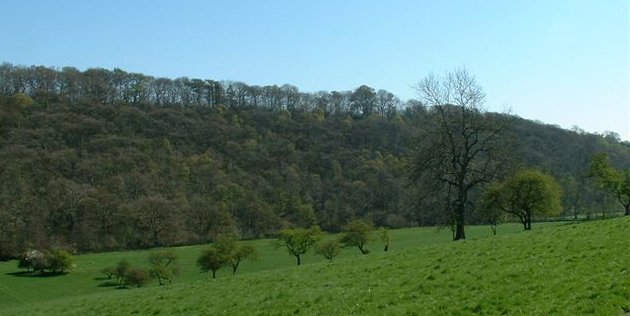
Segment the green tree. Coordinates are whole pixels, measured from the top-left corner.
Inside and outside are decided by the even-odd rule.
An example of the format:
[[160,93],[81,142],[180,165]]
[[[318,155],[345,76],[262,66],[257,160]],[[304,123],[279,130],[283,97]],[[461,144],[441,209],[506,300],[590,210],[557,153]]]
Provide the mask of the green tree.
[[217,250],[225,256],[227,263],[232,269],[233,275],[235,275],[239,266],[244,260],[249,259],[254,259],[257,255],[256,250],[254,246],[248,243],[239,243],[233,235],[223,235],[216,239],[218,240],[214,243]]
[[340,254],[341,248],[338,240],[333,239],[331,240],[326,240],[321,242],[317,244],[315,249],[315,253],[324,256],[327,260],[332,261],[334,257],[335,257]]
[[388,229],[384,227],[379,230],[379,236],[382,242],[383,242],[384,252],[387,252],[389,248],[391,237]]
[[160,285],[164,285],[163,281],[168,281],[169,285],[173,281],[174,277],[179,274],[179,267],[177,263],[177,256],[173,250],[164,250],[160,251],[156,251],[151,253],[148,260],[151,267],[149,271],[152,277],[157,278]]
[[257,255],[256,248],[252,245],[248,243],[244,244],[239,244],[230,254],[228,258],[228,263],[232,268],[233,275],[235,275],[239,266],[241,262],[247,259],[255,259]]
[[374,230],[374,226],[366,220],[356,219],[351,221],[344,227],[344,231],[342,236],[340,240],[342,244],[347,247],[356,247],[360,250],[363,255],[369,253],[369,250],[365,249],[365,245],[372,239],[372,234]]
[[75,260],[73,255],[67,251],[62,249],[54,249],[50,251],[49,267],[52,272],[56,272],[58,271],[62,273],[66,272],[74,266]]
[[302,228],[288,228],[281,230],[275,243],[276,247],[285,247],[291,256],[292,255],[296,257],[298,267],[301,263],[301,255],[305,254],[317,241],[321,239],[322,233],[321,229],[317,226],[314,226],[308,229]]
[[497,205],[500,198],[501,190],[500,186],[497,184],[493,184],[487,189],[486,193],[483,197],[481,202],[481,206],[479,209],[479,214],[482,218],[482,219],[488,223],[492,231],[493,235],[496,235],[498,225],[504,217],[505,213],[503,209]]
[[592,176],[595,176],[600,185],[617,199],[620,204],[624,207],[626,216],[630,214],[630,168],[623,170],[619,170],[612,166],[607,155],[604,152],[599,154],[595,155],[591,163],[590,172]]
[[203,271],[207,273],[212,271],[212,278],[215,279],[216,277],[216,271],[217,271],[228,263],[228,259],[225,254],[215,247],[212,246],[205,250],[204,250],[200,256],[197,260],[197,264],[201,269]]
[[31,106],[35,103],[33,99],[28,95],[24,93],[15,93],[11,98],[11,103],[15,106],[21,108],[27,108]]
[[100,270],[100,272],[106,276],[108,280],[111,280],[112,278],[116,273],[115,268],[111,267],[106,267]]
[[531,230],[531,224],[533,215],[555,215],[560,214],[562,210],[561,201],[561,188],[553,177],[536,170],[523,170],[506,179],[503,183],[491,187],[485,194],[484,201],[484,207],[499,209],[518,218],[523,225],[525,230]]

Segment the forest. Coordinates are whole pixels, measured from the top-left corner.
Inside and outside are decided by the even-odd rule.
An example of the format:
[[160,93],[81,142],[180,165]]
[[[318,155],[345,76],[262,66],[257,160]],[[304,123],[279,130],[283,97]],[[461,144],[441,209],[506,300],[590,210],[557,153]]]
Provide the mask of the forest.
[[[422,144],[431,141],[419,132],[431,120],[431,107],[418,100],[402,101],[390,92],[363,85],[352,91],[300,92],[296,86],[252,86],[245,83],[183,78],[156,78],[142,74],[96,68],[80,71],[71,67],[20,66],[4,63],[0,69],[0,260],[14,258],[28,247],[66,247],[83,252],[207,243],[227,232],[248,239],[275,236],[282,228],[320,226],[324,231],[337,232],[352,219],[365,219],[377,226],[392,228],[449,224],[444,216],[444,197],[409,176],[411,163]],[[630,168],[630,145],[614,133],[594,134],[575,128],[568,130],[508,114],[484,113],[485,119],[505,123],[507,127],[501,137],[510,149],[511,168],[536,168],[552,175],[562,186],[562,218],[573,219],[614,216],[622,209],[587,172],[593,156],[605,152],[615,167]],[[485,220],[472,210],[467,217],[468,224],[482,224]]]

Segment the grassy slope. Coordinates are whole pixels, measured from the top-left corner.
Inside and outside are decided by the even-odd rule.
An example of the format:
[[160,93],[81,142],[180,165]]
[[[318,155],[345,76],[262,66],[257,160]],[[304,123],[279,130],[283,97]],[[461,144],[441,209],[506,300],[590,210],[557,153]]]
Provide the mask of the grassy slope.
[[[395,231],[399,241],[399,250],[386,253],[376,252],[363,256],[349,250],[332,263],[320,261],[298,267],[291,266],[291,258],[276,250],[249,267],[258,270],[234,278],[225,276],[216,280],[204,280],[193,268],[181,277],[181,281],[170,286],[127,290],[101,289],[100,293],[56,299],[11,309],[0,310],[0,314],[115,314],[257,314],[261,315],[303,313],[308,314],[388,314],[447,315],[470,314],[582,314],[615,315],[630,307],[630,260],[628,234],[630,226],[630,217],[611,220],[572,225],[548,226],[538,231],[518,233],[457,243],[448,242],[448,231],[410,230]],[[411,237],[418,238],[423,234],[432,241],[424,245],[413,245]],[[115,254],[85,256],[80,259],[104,256],[117,261]],[[50,285],[50,291],[64,291],[63,287]],[[188,251],[178,249],[195,257],[198,251]],[[98,282],[90,279],[94,289]],[[30,294],[39,294],[43,292],[38,289]],[[67,284],[76,284],[70,279],[66,279]],[[60,283],[70,275],[57,279]],[[48,281],[40,278],[33,282]],[[281,267],[271,268],[270,263]]]

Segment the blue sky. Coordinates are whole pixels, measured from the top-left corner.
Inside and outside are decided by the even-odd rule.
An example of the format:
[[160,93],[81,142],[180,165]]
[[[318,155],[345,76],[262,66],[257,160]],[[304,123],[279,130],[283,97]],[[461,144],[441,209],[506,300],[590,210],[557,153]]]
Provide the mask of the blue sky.
[[220,80],[234,80],[260,85],[290,83],[307,92],[322,90],[351,90],[363,84],[391,91],[403,99],[416,97],[412,85],[431,72],[438,74],[465,66],[486,90],[488,109],[499,111],[508,107],[514,114],[567,128],[576,125],[590,132],[613,131],[630,140],[630,8],[627,0],[580,1],[576,0],[491,1],[487,0],[400,1],[308,0],[226,1],[148,0],[144,1],[0,0],[0,62],[27,65],[121,68],[128,71],[173,78],[181,76]]

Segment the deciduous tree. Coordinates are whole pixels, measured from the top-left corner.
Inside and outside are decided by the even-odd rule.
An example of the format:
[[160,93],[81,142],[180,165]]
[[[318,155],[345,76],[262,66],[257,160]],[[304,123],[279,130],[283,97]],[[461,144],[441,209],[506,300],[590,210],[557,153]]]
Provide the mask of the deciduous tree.
[[285,247],[289,253],[295,257],[298,267],[301,263],[301,255],[305,254],[317,241],[321,239],[322,233],[321,229],[317,226],[314,226],[308,229],[302,228],[288,228],[281,230],[275,243],[277,247]]
[[372,224],[365,220],[360,219],[356,219],[351,221],[344,227],[344,231],[341,239],[341,243],[348,247],[356,247],[360,250],[362,254],[366,254],[370,252],[364,246],[372,239],[372,235],[374,228]]
[[485,94],[473,76],[464,69],[459,69],[448,73],[443,77],[427,76],[417,84],[417,90],[424,103],[429,106],[430,119],[426,122],[419,139],[421,140],[416,149],[416,156],[412,166],[412,178],[423,181],[436,181],[444,185],[438,189],[448,192],[446,212],[454,227],[454,240],[465,239],[466,213],[471,207],[470,193],[477,187],[494,179],[501,166],[499,137],[504,125],[485,115],[484,107]]
[[595,176],[602,187],[615,197],[620,204],[624,207],[626,216],[630,214],[630,168],[623,170],[617,169],[611,165],[608,156],[604,153],[599,153],[593,159],[591,165],[591,175]]
[[207,273],[212,271],[212,278],[215,279],[216,277],[216,271],[217,271],[228,263],[228,258],[220,250],[215,247],[210,247],[203,252],[197,260],[197,264],[201,269],[203,271]]
[[338,240],[333,239],[331,240],[326,240],[319,243],[317,245],[315,250],[316,254],[319,254],[325,257],[327,260],[332,261],[334,257],[335,257],[340,254],[341,248]]
[[235,275],[239,266],[244,260],[248,259],[252,259],[256,258],[256,249],[252,244],[248,243],[239,243],[234,236],[230,235],[223,235],[216,239],[215,246],[218,250],[221,253],[226,257],[227,263],[232,269],[233,275]]
[[149,272],[151,276],[157,278],[160,285],[164,285],[163,281],[168,281],[169,285],[173,281],[174,277],[178,275],[180,270],[177,261],[177,256],[173,250],[163,250],[157,251],[151,253],[148,260],[151,266]]
[[503,183],[491,187],[486,193],[484,207],[499,209],[518,218],[523,225],[525,230],[531,230],[531,224],[533,215],[555,215],[560,214],[562,210],[561,201],[561,189],[554,178],[537,170],[523,170],[506,179]]

